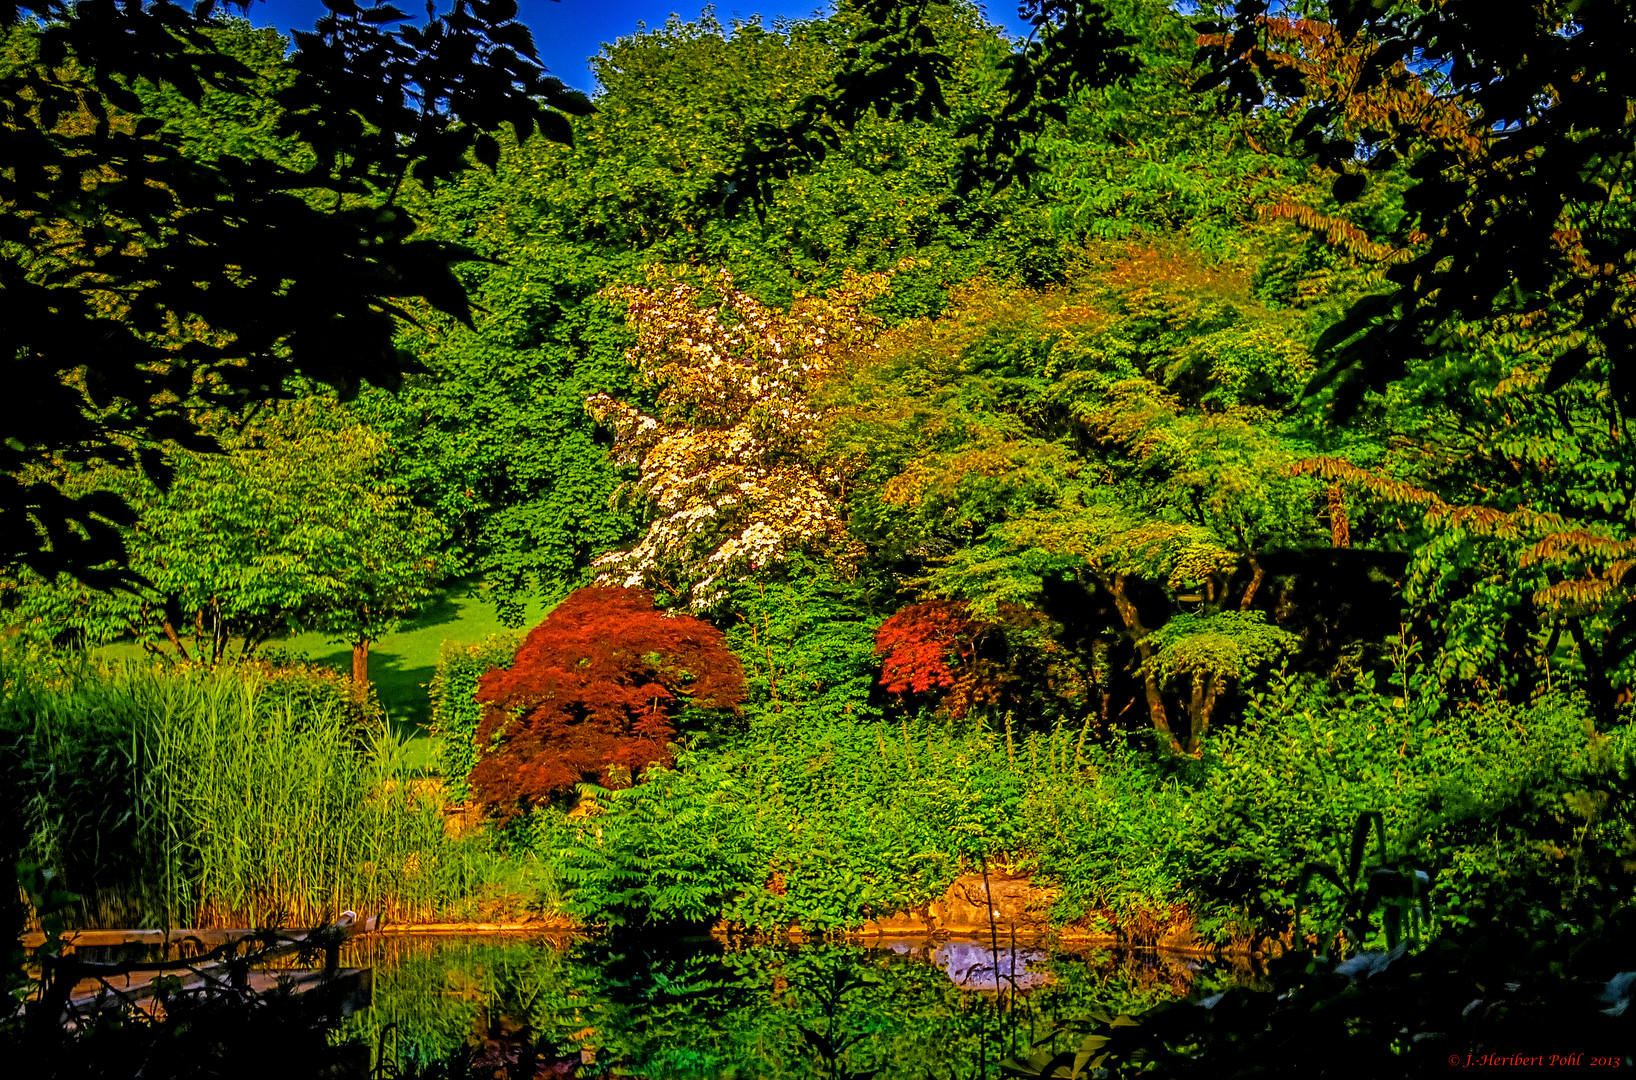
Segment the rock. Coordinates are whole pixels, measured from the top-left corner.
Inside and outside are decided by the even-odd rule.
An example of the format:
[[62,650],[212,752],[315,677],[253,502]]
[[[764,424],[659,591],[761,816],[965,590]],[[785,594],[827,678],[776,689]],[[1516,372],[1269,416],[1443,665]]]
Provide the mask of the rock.
[[1029,989],[1053,982],[1049,973],[1042,969],[1049,957],[1044,950],[1023,948],[1009,949],[1003,943],[997,956],[987,943],[944,941],[934,949],[930,957],[931,962],[943,969],[950,981],[962,989],[971,990]]
[[970,874],[957,878],[940,898],[920,909],[894,913],[864,926],[862,933],[868,936],[936,936],[987,937],[991,932],[1008,940],[1014,934],[1021,936],[1039,936],[1048,931],[1047,913],[1055,895],[1054,890],[1034,885],[1028,878],[990,873],[986,888],[982,874]]

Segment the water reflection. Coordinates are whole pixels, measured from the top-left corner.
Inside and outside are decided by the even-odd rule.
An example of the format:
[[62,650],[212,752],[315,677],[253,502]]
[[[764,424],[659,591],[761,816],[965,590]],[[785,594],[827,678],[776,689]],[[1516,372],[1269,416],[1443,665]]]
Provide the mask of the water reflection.
[[996,950],[991,944],[955,939],[938,942],[902,939],[884,939],[870,944],[872,948],[889,951],[896,956],[922,960],[942,970],[953,984],[961,989],[977,991],[1027,990],[1048,984],[1052,979],[1048,967],[1049,954],[1045,949],[1009,943]]
[[355,942],[346,963],[375,968],[375,1007],[352,1020],[355,1031],[381,1046],[387,1069],[411,1073],[431,1069],[463,1075],[596,1076],[614,1074],[665,1080],[855,1076],[878,1070],[879,1080],[994,1076],[994,1062],[1049,1031],[1057,1021],[1084,1016],[1093,1009],[1135,1010],[1187,993],[1211,993],[1254,976],[1250,971],[1185,957],[1068,950],[1002,942],[998,954],[984,942],[888,941],[869,946],[835,943],[728,948],[713,939],[638,941],[380,936]]

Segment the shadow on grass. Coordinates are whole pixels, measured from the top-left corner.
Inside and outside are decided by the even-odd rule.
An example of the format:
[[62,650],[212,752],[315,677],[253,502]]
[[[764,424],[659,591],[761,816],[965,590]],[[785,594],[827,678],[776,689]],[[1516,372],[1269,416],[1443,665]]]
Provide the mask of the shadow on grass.
[[[435,673],[435,664],[406,664],[403,658],[388,650],[372,651],[369,660],[370,679],[394,729],[407,737],[420,737],[426,734],[424,727],[429,722],[430,703],[426,688]],[[351,673],[351,650],[346,646],[310,655],[313,662]]]
[[456,597],[467,600],[468,593],[451,590],[441,594],[413,616],[402,621],[395,633],[399,635],[431,628],[437,626],[459,623],[465,615],[465,608],[455,602]]

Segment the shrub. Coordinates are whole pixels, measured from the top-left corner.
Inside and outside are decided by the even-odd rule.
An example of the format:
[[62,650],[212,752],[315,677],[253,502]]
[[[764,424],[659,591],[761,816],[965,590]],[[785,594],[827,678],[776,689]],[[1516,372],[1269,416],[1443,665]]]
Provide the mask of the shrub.
[[634,588],[590,587],[573,592],[523,641],[509,670],[490,670],[479,683],[478,698],[486,708],[476,737],[485,754],[470,773],[470,785],[483,802],[509,815],[526,805],[537,804],[584,781],[598,779],[607,784],[671,762],[670,740],[676,734],[671,710],[683,699],[696,708],[735,709],[744,700],[745,684],[740,662],[725,646],[721,632],[696,617],[655,611],[650,593]]
[[687,775],[663,768],[650,769],[639,787],[615,791],[586,787],[603,809],[563,854],[562,875],[570,886],[567,909],[588,922],[617,926],[707,922],[718,914],[725,902],[754,880],[758,861],[753,819],[738,777],[706,764]]
[[804,558],[792,559],[783,573],[736,586],[732,597],[739,618],[726,632],[727,640],[743,664],[747,678],[747,698],[744,710],[752,728],[764,735],[789,727],[822,727],[837,719],[878,720],[882,711],[872,699],[879,668],[874,645],[880,619],[871,609],[862,584],[840,580],[824,567]]
[[483,706],[476,697],[479,682],[487,671],[508,668],[521,640],[519,635],[500,633],[476,643],[445,642],[441,649],[433,678],[429,686],[432,734],[437,740],[437,766],[445,781],[445,788],[451,801],[464,801],[469,795],[468,775],[481,756],[476,737],[483,716]]
[[[1182,917],[1202,939],[1223,943],[1290,928],[1303,864],[1334,861],[1362,810],[1382,810],[1394,858],[1430,871],[1444,924],[1502,894],[1518,894],[1543,919],[1578,919],[1629,903],[1636,860],[1636,740],[1624,728],[1603,736],[1589,728],[1582,700],[1549,694],[1523,706],[1497,701],[1450,710],[1439,701],[1338,694],[1316,686],[1284,682],[1251,703],[1247,723],[1216,738],[1205,760],[1171,763],[1115,746],[1097,746],[1071,727],[1016,736],[921,721],[896,725],[839,721],[765,728],[727,748],[683,752],[659,782],[598,802],[598,814],[565,822],[573,906],[591,921],[635,920],[647,901],[769,932],[845,928],[934,899],[959,875],[989,858],[1058,888],[1054,921],[1148,937]],[[675,882],[700,875],[685,904],[643,876],[653,871]],[[590,868],[629,884],[619,888],[592,879]],[[734,855],[721,854],[730,832]]]

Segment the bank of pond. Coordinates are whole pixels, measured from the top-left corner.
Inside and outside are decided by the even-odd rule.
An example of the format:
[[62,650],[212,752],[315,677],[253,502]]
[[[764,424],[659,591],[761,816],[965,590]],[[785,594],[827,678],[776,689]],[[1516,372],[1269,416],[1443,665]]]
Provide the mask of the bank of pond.
[[[677,744],[674,766],[505,817],[458,802],[457,775],[429,776],[404,763],[400,742],[356,706],[343,682],[296,668],[9,667],[0,699],[0,821],[38,918],[70,928],[315,926],[348,909],[392,924],[525,922],[584,928],[574,941],[367,936],[343,964],[375,972],[373,1004],[311,1045],[368,1052],[380,1076],[629,1075],[641,1077],[938,1076],[1058,1075],[1050,1050],[1089,1045],[1170,1074],[1261,1075],[1267,1053],[1291,1076],[1342,1044],[1372,1056],[1374,1075],[1415,1075],[1456,1051],[1514,1049],[1543,1029],[1586,1044],[1628,1046],[1636,939],[1631,917],[1633,743],[1628,726],[1597,727],[1570,693],[1451,706],[1405,682],[1402,696],[1345,696],[1295,680],[1273,686],[1197,757],[1178,762],[1134,741],[919,716],[890,723],[810,716],[699,736]],[[1289,948],[1259,982],[1247,954],[1270,941]],[[1117,942],[1101,953],[1024,943],[1075,939]],[[118,1040],[85,1051],[129,1056]],[[1151,946],[1188,943],[1193,959]]]
[[1033,730],[924,717],[889,723],[811,717],[683,740],[673,765],[612,789],[583,784],[575,796],[507,816],[460,807],[459,775],[428,776],[404,763],[401,742],[354,707],[344,681],[302,670],[7,667],[0,707],[0,789],[14,857],[52,870],[56,886],[76,896],[63,918],[73,927],[313,925],[348,909],[398,922],[563,920],[589,927],[724,923],[750,935],[849,933],[930,908],[982,873],[1035,886],[1019,903],[1043,930],[1230,949],[1291,932],[1298,912],[1333,920],[1345,903],[1357,821],[1375,813],[1363,869],[1410,863],[1428,878],[1436,910],[1452,914],[1511,895],[1550,917],[1577,924],[1627,903],[1633,874],[1630,786],[1636,745],[1628,727],[1597,728],[1573,694],[1452,706],[1430,695],[1338,697],[1321,685],[1282,683],[1249,704],[1243,724],[1217,734],[1199,759],[1171,760],[1134,741],[1088,739],[1075,727]]
[[642,941],[563,937],[374,935],[350,944],[344,963],[374,968],[374,1006],[349,1018],[342,1030],[375,1048],[375,1067],[413,1074],[450,1061],[483,1073],[513,1069],[521,1056],[533,1055],[536,1075],[620,1075],[661,1080],[838,1076],[894,1078],[1001,1076],[997,1063],[1030,1047],[1060,1025],[1099,1010],[1133,1012],[1190,994],[1203,996],[1256,980],[1256,967],[1156,951],[1126,951],[1007,941],[996,952],[990,943],[959,939],[729,946],[709,937],[650,938]]

